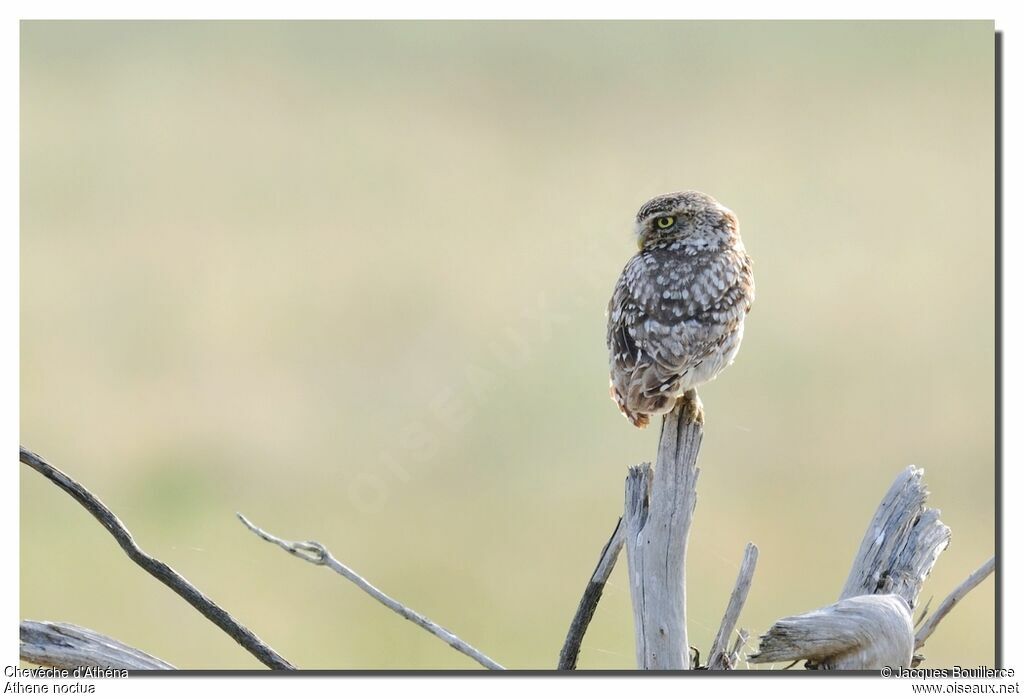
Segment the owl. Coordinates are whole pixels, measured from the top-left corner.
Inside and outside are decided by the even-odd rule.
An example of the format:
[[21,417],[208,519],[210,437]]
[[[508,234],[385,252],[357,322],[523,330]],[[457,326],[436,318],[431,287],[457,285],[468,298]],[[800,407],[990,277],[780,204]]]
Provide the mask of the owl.
[[639,252],[629,260],[617,282],[608,309],[607,345],[609,350],[611,394],[623,414],[637,427],[646,427],[651,416],[670,412],[683,393],[715,378],[736,357],[743,335],[744,321],[754,299],[753,267],[741,240],[736,215],[713,198],[695,190],[660,195],[642,205],[636,217],[635,229]]

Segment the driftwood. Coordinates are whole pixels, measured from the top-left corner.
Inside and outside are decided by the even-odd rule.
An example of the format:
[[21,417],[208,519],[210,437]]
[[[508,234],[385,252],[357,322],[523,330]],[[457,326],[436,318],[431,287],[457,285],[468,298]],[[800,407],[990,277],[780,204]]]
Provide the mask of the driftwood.
[[696,391],[689,391],[663,420],[656,469],[644,464],[631,468],[626,480],[625,506],[626,546],[633,611],[637,662],[639,669],[660,670],[690,669],[690,662],[686,618],[685,561],[689,531],[696,502],[696,484],[699,474],[696,463],[703,433],[703,411]]
[[68,623],[23,620],[20,625],[20,656],[22,660],[39,665],[70,670],[87,667],[91,668],[137,670],[175,670],[174,666],[147,653],[92,630]]
[[851,596],[825,608],[778,620],[762,639],[758,653],[749,657],[750,662],[761,663],[786,662],[807,659],[809,669],[836,670],[879,669],[883,667],[910,666],[914,649],[913,626],[908,605],[901,596],[892,594]]
[[923,470],[909,465],[898,475],[877,509],[865,533],[846,582],[839,598],[843,599],[860,595],[893,593],[902,596],[912,611],[916,606],[920,589],[939,556],[949,544],[951,534],[949,528],[939,520],[939,511],[925,506],[929,494],[923,482]]
[[914,649],[921,647],[936,625],[955,603],[993,570],[994,558],[985,564],[952,593],[915,636],[911,613],[916,605],[921,588],[939,556],[949,544],[951,530],[939,520],[939,511],[925,506],[928,494],[922,480],[923,470],[910,466],[899,474],[879,505],[867,529],[838,602],[810,612],[780,619],[761,638],[759,651],[748,658],[752,663],[764,663],[806,660],[808,669],[859,670],[912,665]]

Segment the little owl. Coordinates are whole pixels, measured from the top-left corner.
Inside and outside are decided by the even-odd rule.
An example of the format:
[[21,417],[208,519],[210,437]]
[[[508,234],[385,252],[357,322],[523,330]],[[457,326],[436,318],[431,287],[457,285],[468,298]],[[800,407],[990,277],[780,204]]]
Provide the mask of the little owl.
[[755,297],[751,263],[741,240],[736,215],[709,196],[695,190],[657,196],[641,207],[635,221],[639,252],[628,261],[616,285],[608,309],[607,343],[610,355],[611,392],[622,413],[637,427],[646,427],[652,415],[670,412],[678,399],[687,391],[711,380],[733,361],[742,341],[744,320]]

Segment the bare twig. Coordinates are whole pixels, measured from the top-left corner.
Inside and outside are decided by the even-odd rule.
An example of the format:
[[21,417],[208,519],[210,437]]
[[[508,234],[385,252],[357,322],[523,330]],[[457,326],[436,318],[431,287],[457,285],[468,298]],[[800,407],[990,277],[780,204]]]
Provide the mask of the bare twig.
[[733,591],[731,595],[719,629],[712,644],[708,659],[708,669],[715,670],[731,669],[732,664],[728,647],[729,640],[736,625],[750,589],[758,557],[758,548],[752,543],[748,543],[745,550],[744,555]]
[[560,655],[558,670],[575,670],[582,641],[602,595],[604,587],[612,572],[624,542],[624,530],[622,518],[620,517],[612,534],[602,550],[596,567],[588,583],[571,624]]
[[930,609],[931,604],[934,600],[934,597],[930,597],[928,601],[920,611],[914,625],[917,629],[923,622],[927,616]]
[[737,666],[742,648],[745,646],[749,637],[749,632],[745,629],[742,628],[737,631],[736,639],[728,657],[728,665],[727,669],[733,669]]
[[897,477],[884,497],[866,531],[843,590],[840,599],[866,594],[898,593],[906,600],[911,609],[915,609],[920,589],[942,551],[947,547],[950,539],[950,529],[939,520],[939,511],[925,506],[928,494],[923,482],[923,470],[909,465]]
[[350,581],[379,602],[396,613],[444,641],[454,649],[466,655],[485,667],[494,670],[503,670],[503,667],[444,628],[385,594],[351,569],[339,561],[322,545],[313,541],[303,541],[299,542],[284,540],[269,533],[254,524],[241,514],[237,513],[238,518],[247,528],[265,541],[275,544],[291,554],[314,565],[325,566]]
[[631,468],[626,480],[625,511],[626,545],[634,619],[637,662],[639,668],[668,670],[691,669],[686,623],[685,559],[688,536],[696,500],[696,483],[699,473],[696,464],[703,433],[703,412],[696,391],[687,392],[664,418],[660,437],[656,471],[646,464]]
[[285,659],[168,565],[144,552],[135,542],[131,534],[112,511],[82,485],[31,451],[21,447],[20,461],[37,471],[70,495],[102,524],[114,538],[131,560],[170,588],[212,622],[224,631],[265,665],[273,669],[291,670],[295,667]]
[[935,611],[923,624],[918,631],[915,640],[915,648],[921,648],[933,632],[937,626],[959,601],[984,580],[989,575],[994,571],[995,563],[994,555],[972,573],[942,601]]
[[68,623],[23,620],[20,625],[20,656],[22,660],[39,665],[71,670],[84,667],[93,668],[135,670],[175,670],[175,667],[147,653],[92,630]]

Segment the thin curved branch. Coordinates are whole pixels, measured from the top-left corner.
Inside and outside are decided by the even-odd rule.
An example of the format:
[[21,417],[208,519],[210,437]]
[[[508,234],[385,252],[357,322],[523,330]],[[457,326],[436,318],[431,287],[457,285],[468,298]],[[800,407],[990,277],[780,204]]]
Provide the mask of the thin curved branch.
[[451,632],[385,594],[351,569],[339,561],[322,545],[313,541],[296,542],[282,539],[267,532],[254,524],[241,514],[236,513],[240,521],[251,531],[264,540],[278,546],[293,555],[307,562],[317,565],[325,566],[353,583],[376,600],[396,613],[444,641],[453,648],[471,658],[488,669],[501,670],[506,669],[478,650],[463,641]]
[[623,521],[620,517],[612,534],[602,550],[596,567],[588,583],[571,624],[560,654],[558,670],[575,670],[583,638],[587,630],[624,543],[624,530]]
[[114,513],[86,488],[33,452],[21,447],[20,452],[20,461],[40,473],[71,496],[101,523],[114,538],[131,560],[171,589],[268,667],[274,669],[291,670],[295,667],[224,610],[168,565],[144,552],[135,542],[131,534]]
[[915,638],[915,648],[921,648],[933,632],[937,626],[958,602],[993,572],[995,567],[995,557],[993,556],[972,573],[956,588],[948,595],[919,629]]

